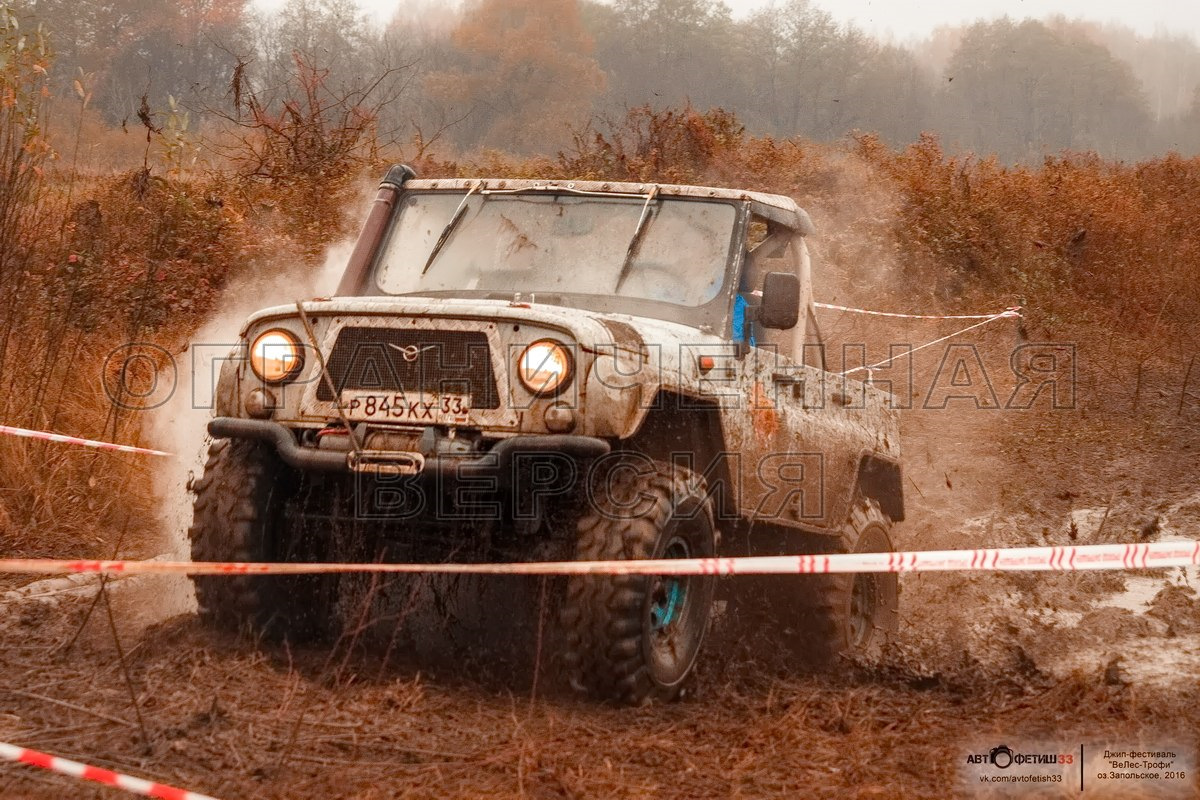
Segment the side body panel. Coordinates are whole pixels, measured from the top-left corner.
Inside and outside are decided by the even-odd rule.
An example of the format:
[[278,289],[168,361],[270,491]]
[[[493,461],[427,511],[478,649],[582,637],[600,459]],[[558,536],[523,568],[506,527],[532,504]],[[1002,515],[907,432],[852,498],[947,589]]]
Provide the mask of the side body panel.
[[860,466],[865,458],[899,459],[898,423],[895,411],[888,406],[886,394],[865,384],[802,365],[769,348],[753,348],[736,371],[734,401],[721,403],[721,424],[727,448],[740,454],[741,496],[739,511],[746,520],[835,533],[846,520],[857,489]]

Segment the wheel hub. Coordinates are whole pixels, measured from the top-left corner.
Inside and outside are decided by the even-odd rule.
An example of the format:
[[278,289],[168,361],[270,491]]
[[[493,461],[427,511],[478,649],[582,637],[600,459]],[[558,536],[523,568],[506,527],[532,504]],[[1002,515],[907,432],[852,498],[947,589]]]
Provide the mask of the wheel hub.
[[878,602],[877,589],[874,576],[867,574],[859,574],[855,576],[851,593],[849,622],[851,641],[855,647],[861,647],[869,641],[873,631]]
[[[687,580],[679,576],[657,576],[652,583],[648,613],[651,631],[657,638],[664,637],[669,638],[683,614],[687,597]],[[690,549],[684,540],[677,538],[670,542],[661,557],[665,559],[681,559],[690,557]]]
[[682,584],[678,578],[672,577],[656,588],[655,599],[650,611],[651,616],[652,630],[659,631],[665,629],[675,620],[682,605],[685,592]]

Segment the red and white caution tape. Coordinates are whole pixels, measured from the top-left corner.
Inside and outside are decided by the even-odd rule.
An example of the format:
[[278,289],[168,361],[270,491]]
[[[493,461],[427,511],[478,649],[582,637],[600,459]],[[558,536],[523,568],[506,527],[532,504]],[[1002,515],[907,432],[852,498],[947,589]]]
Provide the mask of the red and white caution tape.
[[173,457],[174,454],[162,451],[87,439],[60,434],[26,429],[8,426],[0,426],[0,434],[4,434],[27,438],[63,443],[73,444],[100,449],[119,452],[136,453],[159,456]]
[[39,767],[54,772],[85,780],[92,781],[140,795],[167,800],[215,800],[212,797],[150,781],[6,743],[0,743],[0,758],[11,761]]
[[914,314],[876,311],[819,302],[813,302],[814,307],[845,312],[884,317],[912,319],[929,319],[933,320],[952,319],[966,320],[971,319],[989,319],[1020,316],[1021,306],[1008,307],[1005,311],[988,314],[962,315],[948,315]]
[[494,563],[276,563],[131,560],[122,561],[38,559],[0,559],[0,573],[100,573],[110,575],[156,574],[218,575],[348,573],[353,572],[532,575],[659,575],[706,575],[866,573],[942,571],[1073,571],[1184,567],[1200,565],[1200,539],[1152,543],[902,552],[680,559]]

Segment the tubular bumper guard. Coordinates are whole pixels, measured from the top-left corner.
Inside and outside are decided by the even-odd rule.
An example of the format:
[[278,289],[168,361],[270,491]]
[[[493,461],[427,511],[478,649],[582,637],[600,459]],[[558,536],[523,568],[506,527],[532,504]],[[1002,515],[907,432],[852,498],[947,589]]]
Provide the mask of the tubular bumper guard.
[[[576,459],[592,459],[605,455],[612,449],[607,441],[592,437],[564,434],[560,435],[520,435],[500,440],[487,452],[474,457],[432,456],[424,457],[419,473],[441,472],[463,476],[493,474],[508,467],[514,455],[528,453],[558,453]],[[215,438],[234,438],[258,440],[272,444],[284,462],[297,469],[314,470],[349,471],[352,452],[333,451],[301,446],[290,429],[277,422],[218,416],[208,423],[207,430]],[[410,470],[408,474],[416,474],[419,470]]]

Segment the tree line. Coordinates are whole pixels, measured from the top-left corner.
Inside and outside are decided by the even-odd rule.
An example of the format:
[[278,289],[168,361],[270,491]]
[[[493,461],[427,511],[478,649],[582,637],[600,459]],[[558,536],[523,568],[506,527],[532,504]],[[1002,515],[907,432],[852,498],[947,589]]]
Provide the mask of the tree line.
[[939,31],[912,47],[880,41],[851,25],[842,24],[809,0],[784,0],[736,20],[721,0],[469,0],[456,10],[428,0],[408,0],[385,25],[372,24],[353,0],[289,0],[275,12],[257,11],[244,0],[27,0],[17,9],[49,32],[55,53],[52,77],[61,94],[85,86],[94,109],[112,126],[181,102],[199,127],[237,120],[244,91],[264,109],[282,113],[297,96],[297,81],[317,81],[330,98],[351,99],[370,113],[376,141],[467,151],[554,152],[570,145],[591,120],[618,117],[630,106],[720,108],[733,111],[753,134],[831,141],[855,131],[874,132],[893,145],[905,144],[932,130],[951,151],[995,154],[1005,162],[1032,161],[1065,150],[1094,151],[1105,157],[1133,159],[1168,150],[1200,152],[1200,48],[1191,38],[1164,34],[1141,38],[1126,28],[1063,19],[986,21]]

